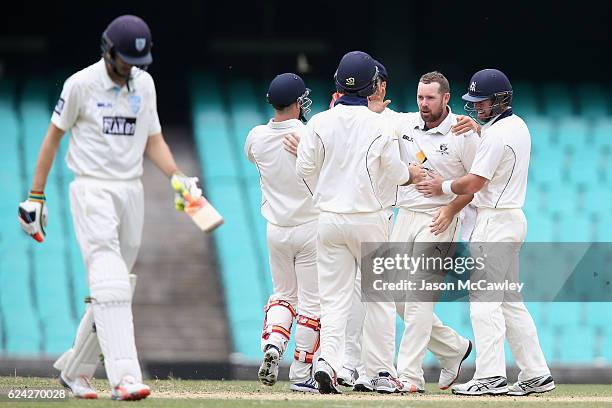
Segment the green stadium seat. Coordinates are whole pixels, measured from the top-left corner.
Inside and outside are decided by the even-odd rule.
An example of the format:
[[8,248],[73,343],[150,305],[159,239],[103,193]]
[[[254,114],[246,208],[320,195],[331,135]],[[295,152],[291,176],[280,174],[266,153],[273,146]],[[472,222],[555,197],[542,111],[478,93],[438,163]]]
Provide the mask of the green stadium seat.
[[609,111],[607,96],[609,92],[606,88],[594,83],[585,83],[577,85],[577,91],[575,96],[577,101],[580,115],[585,118],[592,119],[596,119],[604,117],[608,115]]
[[560,328],[560,335],[559,339],[560,345],[560,360],[565,364],[591,364],[594,362],[597,343],[596,332],[593,328],[572,324],[568,322]]
[[573,116],[575,112],[573,104],[572,95],[568,86],[561,83],[548,83],[543,85],[540,90],[541,100],[543,102],[544,114],[552,118],[564,118],[569,116]]
[[524,118],[540,114],[538,107],[538,96],[532,84],[532,83],[524,81],[513,81],[513,95],[512,108],[515,113]]

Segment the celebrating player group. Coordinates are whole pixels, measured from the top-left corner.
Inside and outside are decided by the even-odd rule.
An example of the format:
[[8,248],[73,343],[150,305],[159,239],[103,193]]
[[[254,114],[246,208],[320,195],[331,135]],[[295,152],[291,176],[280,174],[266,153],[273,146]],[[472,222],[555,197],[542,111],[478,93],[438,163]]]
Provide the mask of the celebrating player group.
[[[555,386],[540,347],[534,322],[521,301],[471,302],[470,314],[474,333],[474,344],[443,323],[434,313],[435,301],[363,301],[361,286],[361,243],[366,242],[402,242],[407,252],[452,250],[449,245],[461,236],[474,242],[511,242],[517,253],[526,235],[526,220],[521,209],[524,203],[530,154],[530,136],[526,124],[511,110],[512,88],[505,74],[492,68],[475,73],[463,98],[476,120],[454,114],[449,108],[450,90],[448,80],[439,72],[425,73],[419,80],[417,92],[418,113],[394,113],[384,95],[390,79],[384,66],[364,52],[354,51],[343,56],[334,75],[335,91],[330,109],[307,119],[311,102],[308,88],[297,74],[285,73],[273,78],[266,95],[275,115],[267,124],[254,127],[246,138],[244,153],[259,171],[262,194],[261,212],[267,221],[267,239],[274,292],[266,304],[261,343],[263,359],[258,375],[261,382],[271,386],[277,382],[279,364],[287,348],[295,319],[295,350],[289,376],[292,391],[340,394],[342,385],[366,392],[424,392],[423,359],[428,348],[440,362],[439,387],[463,395],[506,394],[518,396],[553,390]],[[203,199],[196,178],[181,174],[163,137],[157,112],[155,83],[145,68],[152,63],[151,32],[144,20],[128,15],[116,18],[103,33],[100,61],[72,75],[65,83],[40,150],[28,199],[19,205],[19,220],[24,231],[40,242],[44,241],[47,212],[44,187],[61,139],[68,130],[71,134],[66,161],[75,178],[70,187],[70,205],[76,234],[88,274],[90,296],[73,344],[53,365],[60,371],[60,381],[79,398],[98,398],[90,382],[102,353],[113,400],[139,400],[151,394],[143,382],[134,339],[131,304],[136,278],[131,273],[140,246],[143,223],[144,199],[141,181],[144,154],[171,180],[177,210],[201,209],[191,215],[201,228],[208,231],[223,221]],[[503,339],[507,339],[520,370],[517,383],[507,384]],[[461,364],[476,349],[476,372],[471,382],[456,384]],[[487,265],[489,275],[501,277],[513,272],[516,263]],[[397,356],[395,341],[396,313],[406,324]],[[399,208],[394,221],[393,208]]]
[[[362,242],[399,242],[408,255],[452,255],[453,245],[460,237],[475,243],[510,243],[510,262],[486,262],[486,275],[498,280],[518,273],[517,255],[526,234],[526,221],[523,211],[530,155],[530,133],[524,121],[511,111],[513,89],[506,75],[497,69],[483,69],[472,76],[464,98],[469,116],[456,116],[449,107],[450,84],[441,72],[430,72],[421,76],[417,89],[418,113],[392,112],[385,97],[390,78],[384,66],[366,53],[353,50],[342,57],[334,76],[335,91],[329,109],[305,121],[310,109],[309,89],[298,75],[289,72],[277,76],[270,82],[267,97],[275,112],[267,124],[254,127],[246,139],[245,154],[258,168],[262,193],[262,214],[268,222],[267,239],[274,292],[266,305],[261,343],[263,359],[258,375],[261,382],[271,386],[277,381],[279,364],[291,335],[292,323],[296,319],[295,350],[289,376],[291,390],[338,395],[343,385],[357,391],[387,393],[425,393],[422,363],[428,348],[441,364],[438,388],[462,395],[526,395],[554,390],[555,385],[540,347],[534,322],[521,299],[496,298],[483,301],[477,290],[470,292],[470,314],[474,335],[474,344],[447,326],[434,314],[435,298],[398,301],[385,297],[371,302],[361,298]],[[520,371],[517,382],[508,386],[503,345],[507,338]],[[475,348],[476,370],[473,379],[463,384],[455,384],[462,364]],[[404,320],[405,326],[397,357],[395,345],[395,313]],[[415,274],[428,282],[445,278],[421,269]],[[470,252],[485,251],[482,245],[471,245]],[[393,208],[399,208],[393,221]]]

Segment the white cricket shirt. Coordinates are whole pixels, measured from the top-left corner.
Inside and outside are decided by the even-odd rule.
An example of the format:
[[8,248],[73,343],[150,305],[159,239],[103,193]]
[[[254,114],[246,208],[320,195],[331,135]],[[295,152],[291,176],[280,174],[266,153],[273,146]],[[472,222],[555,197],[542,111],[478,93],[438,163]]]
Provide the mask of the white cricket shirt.
[[139,178],[142,174],[143,156],[148,136],[160,133],[161,128],[157,112],[155,86],[151,75],[136,67],[132,68],[132,78],[129,91],[126,86],[121,87],[111,80],[106,70],[105,61],[101,60],[74,74],[66,80],[62,92],[51,119],[53,124],[64,131],[70,131],[69,149],[66,158],[67,166],[75,175],[86,176],[102,179],[123,180]]
[[391,127],[382,115],[370,111],[366,106],[350,106],[339,104],[333,108],[314,115],[308,123],[299,145],[296,169],[299,176],[304,177],[319,173],[319,179],[314,192],[315,204],[321,211],[340,213],[362,213],[375,212],[389,207],[394,204],[396,199],[397,185],[405,183],[409,178],[408,166],[400,160],[398,142]]
[[[462,135],[456,135],[451,132],[451,128],[457,121],[456,116],[450,109],[447,116],[437,127],[425,130],[425,123],[418,112],[400,114],[402,118],[397,127],[397,133],[402,149],[402,158],[407,162],[420,164],[447,179],[455,179],[467,174],[471,167],[480,141],[479,135],[471,131]],[[453,194],[447,194],[427,198],[416,190],[414,185],[399,187],[398,206],[414,211],[423,212],[434,214],[440,207],[449,203],[457,196]]]
[[316,183],[316,176],[305,178],[298,177],[295,171],[296,157],[284,150],[282,142],[285,134],[297,132],[300,136],[305,126],[297,119],[275,122],[271,119],[267,125],[257,126],[250,131],[245,142],[244,149],[247,158],[256,165],[260,175],[260,185],[262,193],[261,213],[268,222],[281,226],[294,226],[303,224],[318,219],[319,211],[314,207],[313,194]]
[[503,113],[482,127],[481,132],[481,142],[472,166],[469,172],[485,178],[489,180],[479,192],[475,194],[474,205],[479,208],[499,208],[503,209],[522,208],[525,200],[531,144],[529,131],[524,121],[510,110]]

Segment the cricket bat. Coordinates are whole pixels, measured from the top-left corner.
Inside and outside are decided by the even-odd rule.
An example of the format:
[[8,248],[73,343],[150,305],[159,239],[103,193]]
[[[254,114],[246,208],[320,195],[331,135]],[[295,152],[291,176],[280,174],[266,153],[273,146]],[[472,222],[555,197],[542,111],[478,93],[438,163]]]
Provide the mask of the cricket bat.
[[186,190],[182,195],[186,202],[184,211],[201,230],[207,233],[212,231],[219,226],[223,224],[224,220],[217,210],[202,196],[198,197],[192,197]]

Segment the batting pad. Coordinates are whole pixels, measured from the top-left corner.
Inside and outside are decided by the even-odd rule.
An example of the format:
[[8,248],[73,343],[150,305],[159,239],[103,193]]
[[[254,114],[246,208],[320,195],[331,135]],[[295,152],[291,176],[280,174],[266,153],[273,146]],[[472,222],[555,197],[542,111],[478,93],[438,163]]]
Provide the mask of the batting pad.
[[138,382],[142,382],[142,375],[138,361],[135,343],[131,302],[132,294],[127,272],[123,274],[114,274],[110,277],[92,282],[91,287],[93,313],[99,344],[104,357],[106,372],[111,386],[117,386],[122,378],[128,375],[132,376]]
[[[90,302],[90,298],[86,298],[86,310],[81,320],[73,346],[59,357],[54,364],[54,368],[61,371],[68,379],[73,380],[81,376],[91,379],[94,374],[98,364],[101,351],[98,340],[94,321],[92,308]],[[136,274],[130,274],[129,280],[133,297],[137,280]]]

